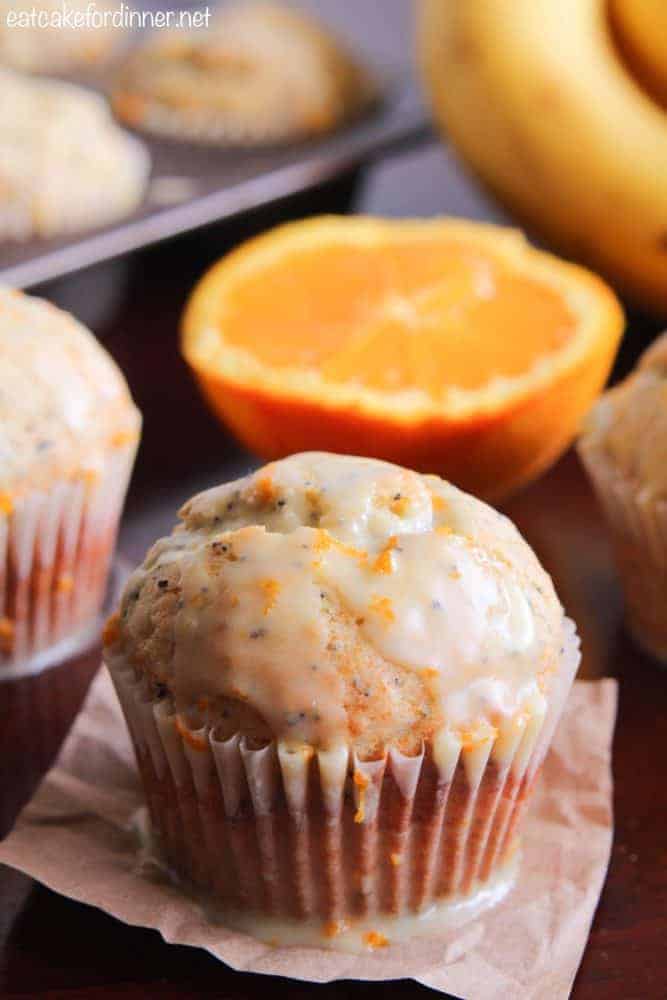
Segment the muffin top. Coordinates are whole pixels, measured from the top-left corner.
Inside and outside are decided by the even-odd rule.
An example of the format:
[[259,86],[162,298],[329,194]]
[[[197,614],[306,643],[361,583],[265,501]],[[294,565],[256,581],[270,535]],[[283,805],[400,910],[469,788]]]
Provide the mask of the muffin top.
[[602,395],[588,415],[581,444],[584,449],[590,448],[603,453],[613,464],[619,474],[635,483],[637,488],[646,496],[667,497],[667,333],[663,333],[643,354],[635,370],[624,381]]
[[118,116],[133,125],[186,138],[226,143],[257,144],[295,140],[329,131],[360,112],[375,95],[375,88],[365,71],[337,40],[315,20],[283,3],[257,2],[223,6],[213,17],[208,28],[156,32],[145,45],[134,51],[121,69],[112,98]]
[[150,166],[148,154],[139,140],[125,131],[114,121],[107,103],[99,93],[64,81],[28,76],[0,67],[0,238],[26,238],[34,234],[49,236],[59,232],[91,227],[131,211],[142,198]]
[[130,663],[156,695],[169,695],[179,713],[207,713],[207,719],[230,735],[237,727],[254,736],[325,747],[352,743],[360,754],[374,755],[390,744],[409,752],[443,726],[455,729],[463,740],[483,738],[504,719],[514,718],[543,695],[560,660],[564,616],[550,579],[508,518],[435,476],[418,474],[378,460],[307,452],[270,464],[246,478],[205,491],[185,504],[173,534],[157,542],[127,583],[119,614],[110,621],[106,635],[107,657]]
[[0,289],[0,489],[1,511],[11,509],[11,501],[27,490],[49,487],[55,478],[92,477],[101,469],[110,449],[136,441],[140,428],[140,416],[132,401],[125,380],[116,365],[90,332],[71,316],[42,300],[9,289]]
[[[87,0],[67,0],[68,18],[63,18],[63,0],[0,0],[0,63],[27,72],[61,72],[77,67],[98,65],[111,55],[125,35],[124,30],[114,25],[112,16],[120,7],[114,0],[95,0],[94,5]],[[96,17],[95,26],[77,26],[74,20],[94,11]]]

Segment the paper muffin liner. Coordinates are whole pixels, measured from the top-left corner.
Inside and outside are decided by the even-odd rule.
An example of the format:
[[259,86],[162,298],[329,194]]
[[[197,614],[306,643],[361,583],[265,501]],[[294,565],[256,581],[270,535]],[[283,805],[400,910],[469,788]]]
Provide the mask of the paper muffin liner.
[[120,560],[114,560],[111,570],[102,607],[89,628],[32,658],[29,671],[9,677],[0,672],[0,765],[0,774],[13,777],[3,782],[0,798],[0,840],[8,833],[21,808],[31,797],[40,779],[52,765],[73,718],[85,697],[89,682],[100,667],[103,623],[118,603],[129,573],[129,567]]
[[667,522],[667,501],[653,496],[638,484],[624,477],[607,457],[589,439],[583,438],[579,444],[579,453],[592,482],[608,523],[625,598],[625,612],[628,628],[639,645],[662,663],[667,664]]
[[31,491],[14,500],[9,511],[0,515],[0,679],[32,673],[50,663],[53,649],[78,644],[95,620],[103,601],[119,521],[136,450],[134,445],[113,450],[103,471],[94,479],[60,480],[47,491]]
[[122,657],[112,657],[108,664],[131,735],[146,796],[153,833],[165,862],[176,874],[230,908],[277,916],[337,921],[376,914],[396,915],[422,911],[438,900],[465,898],[481,887],[515,854],[520,819],[578,666],[579,644],[573,624],[566,620],[565,639],[557,681],[549,695],[521,725],[514,719],[494,739],[466,748],[452,733],[443,733],[412,757],[393,748],[380,760],[363,761],[345,747],[331,750],[291,749],[279,742],[258,746],[239,733],[221,740],[213,727],[191,728],[182,716],[175,715],[167,699],[154,701]]

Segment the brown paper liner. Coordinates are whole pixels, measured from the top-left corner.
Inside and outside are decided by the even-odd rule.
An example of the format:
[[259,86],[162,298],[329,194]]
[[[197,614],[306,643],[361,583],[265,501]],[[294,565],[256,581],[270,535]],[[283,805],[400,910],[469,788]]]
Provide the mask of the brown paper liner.
[[48,491],[31,491],[14,500],[11,513],[0,514],[0,679],[21,676],[39,671],[56,659],[62,659],[71,643],[78,646],[86,640],[86,630],[97,627],[95,620],[103,601],[120,516],[137,445],[112,451],[101,475],[92,482],[82,479],[57,481]]
[[346,918],[419,912],[440,900],[465,898],[488,883],[511,859],[516,850],[519,821],[579,663],[578,639],[568,620],[561,669],[548,703],[523,726],[511,724],[493,740],[468,748],[447,732],[410,758],[392,747],[382,760],[362,761],[344,747],[329,751],[293,750],[277,742],[256,749],[240,734],[219,741],[213,728],[188,729],[165,700],[152,702],[130,668],[118,659],[108,664],[134,745],[153,830],[166,863],[178,875],[230,907],[268,915],[336,921]]
[[623,477],[605,455],[586,437],[579,442],[579,453],[589,474],[608,522],[624,594],[626,619],[629,630],[639,645],[651,655],[667,665],[667,566],[667,500],[653,497],[637,484]]
[[89,630],[53,647],[43,656],[41,668],[10,677],[0,677],[0,840],[8,832],[21,807],[53,762],[58,750],[70,727],[73,716],[83,700],[89,683],[99,667],[102,654],[102,633],[104,621],[118,605],[130,569],[120,560],[114,560],[103,603]]

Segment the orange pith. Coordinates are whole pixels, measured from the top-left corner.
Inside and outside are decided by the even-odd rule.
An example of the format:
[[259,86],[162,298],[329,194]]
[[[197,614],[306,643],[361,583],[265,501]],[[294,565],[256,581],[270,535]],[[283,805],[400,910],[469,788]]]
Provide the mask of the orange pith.
[[451,220],[405,222],[327,217],[281,227],[239,248],[213,268],[196,287],[184,316],[184,352],[210,402],[246,445],[265,458],[314,447],[370,454],[443,474],[466,488],[496,499],[540,471],[569,443],[585,410],[602,387],[614,357],[623,324],[622,311],[610,290],[593,274],[535,250],[514,231]]

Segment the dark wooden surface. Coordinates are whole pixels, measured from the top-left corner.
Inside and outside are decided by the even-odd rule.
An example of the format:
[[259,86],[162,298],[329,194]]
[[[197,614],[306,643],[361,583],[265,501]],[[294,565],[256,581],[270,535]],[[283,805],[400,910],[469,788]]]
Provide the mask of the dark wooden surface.
[[[667,676],[638,653],[621,630],[619,594],[603,525],[579,464],[571,453],[540,481],[507,504],[506,509],[538,551],[583,636],[585,676],[614,675],[620,680],[620,709],[614,749],[616,833],[609,875],[573,995],[578,1000],[626,1000],[667,997],[667,968],[662,949],[667,936]],[[254,459],[238,450],[206,410],[177,352],[177,321],[189,288],[208,263],[234,242],[278,217],[249,219],[235,231],[212,230],[47,288],[44,292],[88,321],[125,370],[145,418],[144,438],[122,529],[120,550],[131,560],[138,560],[154,537],[170,528],[177,506],[195,490],[245,471]],[[57,998],[252,997],[268,990],[274,997],[417,997],[431,992],[410,982],[380,985],[345,983],[319,987],[234,973],[201,951],[165,945],[155,932],[129,928],[95,910],[60,898],[20,874],[0,867],[0,996]],[[374,173],[357,193],[360,207],[389,214],[449,212],[483,217],[499,215],[469,184],[441,149],[434,147]],[[50,711],[40,713],[25,768],[0,770],[0,799],[9,813],[29,795],[77,710],[94,670],[94,659],[79,664],[62,677],[44,677],[42,685],[55,691]],[[25,737],[21,706],[39,697],[38,684],[27,695],[9,696],[7,687],[0,687],[0,724],[4,748]],[[347,177],[333,190],[308,197],[287,211],[341,209],[357,189],[355,177]],[[617,371],[626,369],[655,328],[633,320]]]

